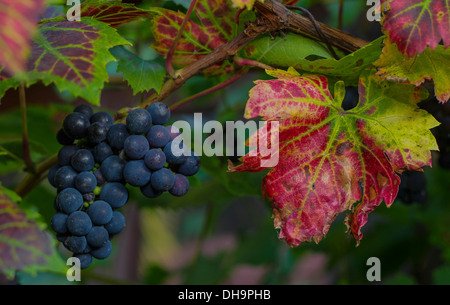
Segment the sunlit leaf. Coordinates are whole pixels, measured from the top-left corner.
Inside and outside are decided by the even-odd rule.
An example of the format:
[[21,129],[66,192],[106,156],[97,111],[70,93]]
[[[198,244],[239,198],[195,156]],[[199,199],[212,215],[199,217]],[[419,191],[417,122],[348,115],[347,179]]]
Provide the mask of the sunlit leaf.
[[150,12],[144,9],[138,8],[131,4],[123,3],[120,1],[107,1],[93,0],[89,0],[82,3],[81,8],[81,17],[92,17],[98,20],[106,23],[111,26],[116,28],[140,18],[148,17],[150,16]]
[[[397,195],[400,179],[397,174],[407,170],[419,170],[426,165],[431,166],[431,150],[438,150],[437,145],[430,129],[438,125],[437,121],[425,111],[418,108],[415,104],[427,96],[424,90],[411,85],[382,82],[370,71],[365,72],[360,79],[359,86],[360,101],[356,107],[347,111],[342,109],[341,104],[345,94],[343,82],[336,82],[334,99],[329,93],[326,76],[300,76],[294,69],[286,71],[268,71],[277,79],[256,82],[256,86],[251,90],[245,113],[246,118],[263,117],[269,127],[260,130],[250,138],[249,142],[258,143],[257,147],[263,148],[255,155],[248,154],[241,159],[242,164],[230,167],[231,171],[260,171],[266,169],[262,162],[267,161],[268,151],[273,157],[278,153],[279,161],[263,180],[263,194],[271,200],[276,228],[280,230],[280,236],[293,246],[312,240],[318,242],[326,235],[331,224],[340,213],[350,210],[345,223],[358,244],[362,237],[361,228],[367,221],[368,214],[384,201],[389,207]],[[277,130],[272,127],[275,121],[279,121],[279,147],[265,147],[277,134]]]

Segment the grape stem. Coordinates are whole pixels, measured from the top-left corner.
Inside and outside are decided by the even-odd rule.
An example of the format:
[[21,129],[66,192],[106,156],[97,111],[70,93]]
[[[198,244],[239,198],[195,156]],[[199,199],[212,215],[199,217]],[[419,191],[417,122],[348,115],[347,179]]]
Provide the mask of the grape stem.
[[176,77],[174,69],[172,63],[173,56],[174,54],[179,41],[183,33],[187,23],[189,20],[196,3],[197,0],[192,0],[189,7],[187,12],[183,20],[179,30],[176,37],[172,43],[172,44],[167,55],[166,62],[166,69],[168,73],[172,78]]
[[26,102],[25,86],[22,82],[19,86],[19,98],[21,114],[22,122],[22,142],[23,158],[26,168],[25,170],[34,173],[35,169],[35,164],[32,162],[30,154],[27,123]]
[[35,171],[28,173],[26,177],[22,181],[16,188],[15,191],[19,196],[23,198],[25,196],[30,192],[41,182],[44,177],[45,179],[44,173],[46,173],[52,166],[57,164],[58,159],[57,154],[55,154],[37,165]]
[[231,84],[242,77],[243,76],[248,72],[248,68],[243,68],[237,73],[228,79],[212,87],[186,98],[179,101],[170,106],[170,110],[172,111],[187,103],[188,103],[196,99],[207,95],[211,93],[221,89]]

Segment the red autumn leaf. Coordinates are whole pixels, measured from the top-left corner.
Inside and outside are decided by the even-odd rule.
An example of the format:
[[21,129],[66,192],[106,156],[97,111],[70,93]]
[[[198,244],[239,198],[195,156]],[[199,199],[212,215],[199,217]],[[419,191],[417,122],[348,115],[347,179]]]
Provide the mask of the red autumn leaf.
[[3,189],[0,185],[0,271],[17,270],[49,264],[53,255],[53,249],[49,234],[40,228],[38,224],[33,221],[28,219],[26,215]]
[[387,3],[390,8],[383,22],[383,28],[392,41],[396,43],[401,52],[411,57],[424,51],[428,45],[433,50],[442,40],[446,48],[450,45],[450,0],[381,0],[385,4]]
[[81,10],[81,17],[92,17],[100,21],[107,23],[112,27],[116,28],[142,17],[150,17],[150,12],[136,7],[130,4],[122,3],[119,1],[109,1],[109,2],[93,0],[89,0],[82,3]]
[[[277,79],[256,82],[256,86],[250,92],[250,97],[247,103],[245,117],[249,119],[261,116],[272,127],[274,121],[279,121],[279,131],[273,128],[261,129],[249,139],[249,143],[258,143],[249,146],[264,147],[258,154],[248,154],[241,158],[242,164],[230,167],[230,171],[261,171],[267,169],[262,162],[266,162],[269,149],[279,156],[279,161],[265,177],[262,184],[263,194],[271,200],[276,228],[280,229],[280,238],[284,238],[292,247],[311,240],[318,242],[326,235],[331,224],[339,213],[350,210],[346,218],[347,226],[358,244],[362,237],[361,228],[367,221],[368,214],[383,201],[390,207],[397,195],[400,179],[397,174],[405,170],[419,170],[426,165],[431,165],[431,150],[437,150],[437,145],[429,129],[439,124],[434,118],[415,104],[424,97],[422,90],[411,85],[378,83],[378,78],[366,72],[361,78],[359,85],[360,100],[358,106],[348,111],[342,110],[341,105],[345,93],[343,82],[338,82],[335,88],[335,100],[329,93],[326,76],[301,76],[292,69],[287,71],[268,72]],[[268,139],[278,138],[278,149],[264,143],[277,143]]]
[[36,23],[38,16],[44,8],[45,0],[26,0],[22,1],[10,0],[0,0],[0,66],[5,65],[8,71],[14,73],[20,72],[24,70],[27,57],[29,54],[30,40],[36,29]]
[[[174,52],[172,62],[173,66],[184,67],[198,60],[204,56],[210,53],[225,43],[231,38],[233,26],[231,24],[235,14],[230,10],[226,1],[220,0],[200,0],[195,7],[199,18],[203,24],[198,24],[190,20],[186,23],[186,26]],[[156,51],[165,56],[167,55],[185,17],[184,13],[169,10],[161,8],[156,8],[151,11],[157,15],[153,19],[152,31],[155,41],[152,46]],[[226,61],[212,66],[201,72],[208,75],[218,75],[231,73],[233,70],[233,65]]]
[[235,23],[234,16],[234,12],[228,4],[228,0],[203,0],[196,3],[195,11],[200,20],[202,25],[205,27],[207,32],[211,35],[220,36],[222,40],[227,41],[231,39],[233,35],[233,24]]

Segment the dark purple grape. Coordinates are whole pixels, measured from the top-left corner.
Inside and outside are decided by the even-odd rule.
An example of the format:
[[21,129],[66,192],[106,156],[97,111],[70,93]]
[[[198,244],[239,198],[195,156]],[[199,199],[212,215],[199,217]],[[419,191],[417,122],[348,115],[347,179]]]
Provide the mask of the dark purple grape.
[[157,102],[148,106],[147,110],[150,114],[154,125],[163,125],[165,124],[169,121],[170,117],[170,110],[168,106],[161,102]]
[[112,116],[108,113],[104,111],[100,111],[92,115],[90,119],[91,124],[97,122],[101,123],[107,127],[108,128],[109,128],[114,124],[114,120]]
[[124,145],[124,149],[126,156],[130,158],[135,160],[144,158],[145,154],[149,151],[149,144],[145,136],[139,135],[131,135],[125,140]]
[[179,174],[175,174],[174,179],[174,183],[173,187],[169,190],[169,193],[176,197],[183,196],[188,192],[190,184],[189,185],[189,180],[183,175]]
[[124,147],[124,143],[126,139],[129,135],[126,125],[119,123],[118,124],[114,124],[109,130],[107,136],[107,141],[111,147],[119,150],[123,148]]
[[171,136],[169,131],[164,126],[158,125],[156,125],[151,128],[147,134],[147,138],[148,142],[150,145],[150,147],[157,148],[163,148],[170,140]]
[[134,109],[127,115],[126,122],[126,126],[130,134],[144,134],[148,132],[149,131],[152,124],[152,118],[150,114],[147,110],[140,108],[136,108],[138,109]]
[[89,119],[83,114],[76,112],[74,112],[65,117],[64,121],[63,122],[63,127],[64,131],[68,137],[75,139],[79,139],[83,138],[87,135],[87,131],[90,124]]

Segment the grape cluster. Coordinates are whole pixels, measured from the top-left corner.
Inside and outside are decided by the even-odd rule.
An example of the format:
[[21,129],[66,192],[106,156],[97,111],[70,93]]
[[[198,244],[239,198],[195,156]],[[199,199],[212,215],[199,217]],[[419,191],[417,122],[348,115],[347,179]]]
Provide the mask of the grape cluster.
[[57,140],[62,146],[58,153],[58,163],[49,170],[48,180],[57,190],[57,195],[54,201],[54,207],[56,211],[51,220],[51,226],[60,242],[80,260],[82,269],[89,267],[93,258],[104,259],[110,255],[112,250],[111,239],[125,228],[125,217],[119,210],[127,203],[129,194],[127,186],[139,187],[143,195],[150,198],[156,198],[166,191],[175,196],[184,196],[190,188],[187,176],[195,175],[200,167],[200,158],[192,152],[188,152],[180,140],[181,136],[179,130],[172,126],[163,126],[170,120],[170,109],[164,104],[159,102],[151,105],[146,109],[136,108],[129,112],[125,123],[114,123],[113,117],[109,113],[102,111],[94,113],[93,109],[86,105],[77,106],[74,111],[64,118],[62,127],[57,134]]

